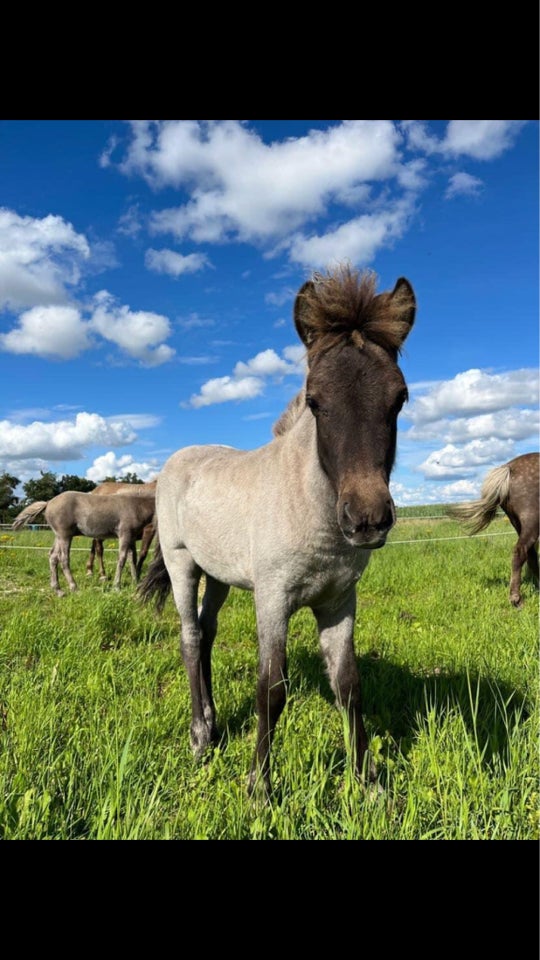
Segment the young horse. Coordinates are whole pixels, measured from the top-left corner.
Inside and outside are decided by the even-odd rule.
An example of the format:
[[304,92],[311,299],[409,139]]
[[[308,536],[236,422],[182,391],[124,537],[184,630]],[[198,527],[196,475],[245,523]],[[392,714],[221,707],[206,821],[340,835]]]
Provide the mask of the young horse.
[[[151,495],[136,497],[110,495],[97,498],[88,493],[65,491],[48,502],[39,502],[31,506],[45,511],[45,520],[55,534],[55,540],[49,555],[49,562],[51,574],[51,588],[60,596],[64,595],[58,583],[58,562],[72,591],[77,588],[69,564],[71,543],[74,536],[81,535],[102,540],[110,537],[119,539],[119,553],[114,584],[117,589],[120,585],[122,572],[129,553],[133,580],[137,581],[135,541],[141,538],[144,529],[153,519],[155,508],[155,497]],[[26,522],[21,514],[13,524],[14,529]]]
[[[156,480],[141,484],[133,484],[111,481],[105,481],[95,487],[90,493],[98,496],[118,494],[128,496],[145,496],[150,493],[155,494]],[[100,570],[100,580],[107,580],[103,559],[104,549],[102,540],[93,539],[86,568],[87,576],[92,576],[94,563],[97,555]],[[143,531],[140,553],[136,566],[137,580],[139,580],[143,565],[155,534],[155,527],[151,522]]]
[[[221,446],[190,446],[171,456],[157,479],[156,504],[159,547],[138,592],[145,601],[154,596],[161,608],[171,587],[181,620],[181,651],[190,682],[192,702],[191,745],[197,757],[218,738],[211,681],[211,650],[217,628],[217,616],[231,585],[254,591],[259,644],[258,715],[257,743],[248,785],[251,793],[260,774],[267,789],[270,776],[270,749],[276,724],[285,704],[287,683],[286,642],[289,617],[303,605],[311,608],[316,618],[323,656],[337,703],[348,713],[357,771],[361,775],[368,744],[362,717],[360,685],[353,643],[357,583],[374,549],[382,547],[396,517],[388,483],[395,456],[397,416],[407,396],[405,381],[397,363],[397,354],[415,320],[415,297],[409,281],[400,277],[392,291],[376,295],[374,277],[342,268],[329,275],[317,275],[300,289],[295,302],[295,328],[307,349],[308,373],[305,387],[276,425],[275,437],[267,446],[247,452]],[[198,583],[204,571],[206,586],[200,615],[197,610]],[[369,763],[369,778],[375,780],[375,769]]]
[[518,457],[490,471],[485,477],[479,500],[449,508],[448,514],[468,525],[470,535],[474,535],[488,526],[495,517],[498,506],[504,511],[518,534],[518,540],[513,552],[510,586],[510,602],[517,607],[521,606],[522,600],[520,589],[522,568],[526,561],[537,586],[539,581],[539,566],[536,548],[539,538],[540,453],[530,453]]

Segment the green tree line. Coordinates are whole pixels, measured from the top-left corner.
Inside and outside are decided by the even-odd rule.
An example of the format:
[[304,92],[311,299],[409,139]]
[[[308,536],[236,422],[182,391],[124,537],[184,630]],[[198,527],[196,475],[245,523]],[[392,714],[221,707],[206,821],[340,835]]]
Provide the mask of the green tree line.
[[[51,471],[41,471],[40,476],[29,480],[22,484],[24,496],[19,498],[15,492],[21,483],[20,479],[7,472],[0,474],[0,522],[7,523],[11,522],[20,511],[32,503],[38,501],[49,501],[59,494],[68,490],[90,492],[98,485],[94,482],[78,476],[65,474],[59,477]],[[121,477],[111,476],[105,477],[103,482],[107,481],[140,484],[144,483],[135,473],[127,473]]]

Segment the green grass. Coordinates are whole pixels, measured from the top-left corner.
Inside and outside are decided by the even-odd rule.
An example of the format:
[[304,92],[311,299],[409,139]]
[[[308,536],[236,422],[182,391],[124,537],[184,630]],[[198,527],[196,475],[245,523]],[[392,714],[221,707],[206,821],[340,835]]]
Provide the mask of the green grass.
[[[0,535],[0,837],[8,839],[539,839],[538,703],[538,595],[531,582],[524,581],[524,607],[517,611],[507,601],[513,536],[449,540],[464,534],[454,521],[401,519],[397,524],[387,548],[375,554],[359,586],[355,642],[363,685],[365,722],[384,792],[364,792],[353,776],[348,761],[342,715],[335,709],[320,659],[314,621],[309,611],[301,611],[290,622],[288,654],[290,678],[289,703],[279,723],[273,750],[273,796],[268,803],[248,799],[245,786],[255,740],[256,632],[252,595],[233,590],[223,610],[213,658],[215,691],[222,742],[207,763],[195,764],[189,746],[190,701],[187,681],[178,650],[178,617],[170,600],[162,616],[136,602],[128,571],[120,592],[85,577],[86,550],[72,552],[73,570],[81,590],[60,600],[49,590],[47,550],[10,550],[9,545],[43,546],[52,543],[48,530]],[[506,519],[493,522],[488,533],[510,532]],[[110,573],[116,559],[113,544],[105,553]]]

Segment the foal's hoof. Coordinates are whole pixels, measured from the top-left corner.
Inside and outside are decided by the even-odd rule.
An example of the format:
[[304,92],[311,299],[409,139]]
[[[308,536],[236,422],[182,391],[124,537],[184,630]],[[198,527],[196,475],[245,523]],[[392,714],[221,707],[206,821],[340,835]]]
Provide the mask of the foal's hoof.
[[64,591],[60,589],[56,589],[55,592],[57,596],[61,598],[65,596],[65,595]]
[[510,596],[510,601],[513,606],[518,609],[522,607],[523,603],[521,596]]
[[259,770],[251,770],[248,776],[247,783],[247,791],[249,796],[256,801],[264,803],[268,803],[271,795],[271,789],[269,777],[263,776]]

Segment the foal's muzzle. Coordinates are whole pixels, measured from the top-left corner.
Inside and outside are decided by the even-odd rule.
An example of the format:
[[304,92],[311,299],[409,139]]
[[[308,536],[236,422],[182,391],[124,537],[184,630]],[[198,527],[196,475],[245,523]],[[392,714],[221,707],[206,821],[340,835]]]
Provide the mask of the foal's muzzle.
[[385,545],[387,536],[395,521],[395,509],[392,499],[388,494],[382,501],[378,500],[374,503],[356,501],[351,497],[338,504],[338,515],[340,528],[345,538],[351,545],[365,549],[378,549]]

